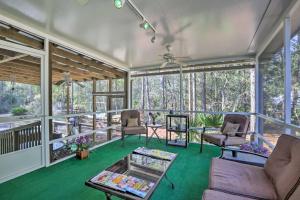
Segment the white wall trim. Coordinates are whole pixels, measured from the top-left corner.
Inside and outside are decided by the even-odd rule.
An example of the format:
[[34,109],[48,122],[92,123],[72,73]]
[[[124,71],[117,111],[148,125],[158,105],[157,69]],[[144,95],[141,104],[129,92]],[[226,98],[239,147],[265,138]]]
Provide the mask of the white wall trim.
[[33,166],[29,168],[23,169],[25,170],[16,171],[13,175],[9,175],[1,178],[0,180],[0,184],[10,180],[26,174],[36,170],[42,168],[43,166],[36,164],[38,165]]

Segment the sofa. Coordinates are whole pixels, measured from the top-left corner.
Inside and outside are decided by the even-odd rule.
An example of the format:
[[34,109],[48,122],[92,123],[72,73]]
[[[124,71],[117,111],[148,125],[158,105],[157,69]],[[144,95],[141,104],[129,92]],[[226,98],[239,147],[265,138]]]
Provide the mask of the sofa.
[[300,200],[300,139],[294,136],[282,134],[279,138],[275,148],[267,160],[266,164],[262,167],[255,166],[218,158],[214,158],[211,163],[209,182],[209,188],[203,192],[202,200],[250,200],[254,199],[277,200]]

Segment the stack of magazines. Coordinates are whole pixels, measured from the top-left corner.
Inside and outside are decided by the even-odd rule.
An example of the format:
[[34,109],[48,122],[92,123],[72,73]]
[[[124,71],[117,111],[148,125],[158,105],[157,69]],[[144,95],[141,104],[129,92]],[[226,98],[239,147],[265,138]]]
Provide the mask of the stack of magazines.
[[176,157],[176,154],[164,151],[163,151],[156,149],[150,149],[143,147],[138,147],[137,149],[133,151],[135,153],[148,156],[157,158],[171,161],[172,160]]
[[159,159],[157,159],[150,157],[138,154],[132,154],[131,157],[131,163],[146,167],[151,169],[156,170],[163,172],[166,170],[170,163],[170,161]]
[[121,174],[108,171],[103,171],[95,177],[91,179],[91,182],[101,185],[105,186],[124,192],[128,192],[138,196],[144,198],[150,190],[154,185],[154,183],[149,181],[143,180],[135,177],[123,175]]

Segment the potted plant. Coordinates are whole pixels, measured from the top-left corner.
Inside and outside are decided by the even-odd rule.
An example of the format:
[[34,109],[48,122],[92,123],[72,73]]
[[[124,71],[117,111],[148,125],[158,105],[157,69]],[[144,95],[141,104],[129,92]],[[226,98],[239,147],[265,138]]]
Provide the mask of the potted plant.
[[81,136],[77,138],[76,139],[77,150],[76,154],[77,158],[82,159],[80,160],[87,158],[89,155],[89,149],[88,151],[89,143],[89,137],[87,136]]
[[149,115],[151,117],[153,125],[157,124],[156,123],[156,118],[161,115],[160,114],[159,112],[155,113],[150,112]]

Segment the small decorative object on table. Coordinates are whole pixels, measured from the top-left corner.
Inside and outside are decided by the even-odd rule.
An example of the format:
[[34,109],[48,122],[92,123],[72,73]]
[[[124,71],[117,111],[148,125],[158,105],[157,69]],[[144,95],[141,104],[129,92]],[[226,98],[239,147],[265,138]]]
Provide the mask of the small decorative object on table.
[[89,149],[88,151],[89,144],[89,137],[87,136],[81,136],[77,138],[76,139],[77,150],[76,154],[77,158],[82,159],[80,160],[87,158],[89,155]]
[[262,146],[255,143],[251,143],[249,144],[245,144],[241,145],[240,149],[244,151],[252,152],[258,154],[268,157],[270,153],[268,149],[267,148]]
[[152,120],[152,124],[155,125],[156,123],[156,118],[161,115],[160,114],[159,112],[155,113],[150,112],[149,115],[150,116]]

